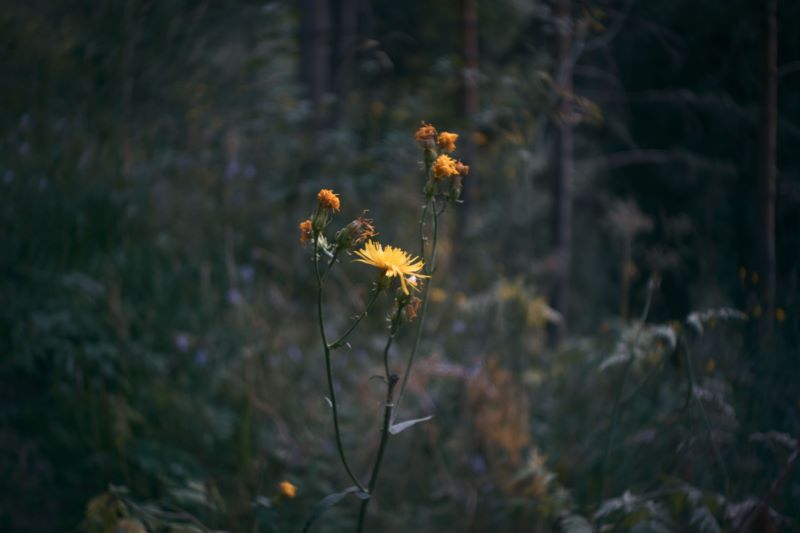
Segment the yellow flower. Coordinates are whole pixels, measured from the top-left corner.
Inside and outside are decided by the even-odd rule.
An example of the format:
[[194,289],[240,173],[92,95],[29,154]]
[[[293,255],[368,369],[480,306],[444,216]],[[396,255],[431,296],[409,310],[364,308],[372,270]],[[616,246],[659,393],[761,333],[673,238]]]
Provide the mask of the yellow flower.
[[432,168],[432,172],[434,179],[439,180],[453,176],[455,176],[459,174],[458,170],[456,166],[456,161],[452,158],[446,155],[440,155],[434,162]]
[[432,125],[423,123],[423,125],[416,131],[415,137],[416,141],[421,144],[426,145],[432,142],[437,133],[436,128]]
[[328,189],[321,189],[317,196],[318,203],[320,209],[329,209],[334,212],[338,212],[340,209],[340,201],[337,194],[335,194],[332,190]]
[[285,480],[279,484],[279,488],[281,496],[291,499],[295,498],[297,491],[297,487],[290,482]]
[[417,278],[425,278],[429,276],[420,273],[425,265],[422,260],[409,254],[401,249],[387,245],[385,248],[379,243],[370,240],[366,242],[363,248],[354,253],[359,257],[356,261],[373,266],[383,271],[383,275],[389,278],[397,276],[400,280],[401,286],[405,294],[409,294],[408,284],[417,289]]
[[303,221],[299,224],[300,234],[300,243],[304,245],[308,243],[312,236],[312,221],[309,219]]
[[786,313],[784,309],[780,307],[777,307],[775,311],[775,317],[778,322],[783,322],[786,318]]
[[447,132],[440,132],[438,139],[438,144],[441,151],[449,153],[455,151],[456,147],[456,142],[459,136],[458,134]]

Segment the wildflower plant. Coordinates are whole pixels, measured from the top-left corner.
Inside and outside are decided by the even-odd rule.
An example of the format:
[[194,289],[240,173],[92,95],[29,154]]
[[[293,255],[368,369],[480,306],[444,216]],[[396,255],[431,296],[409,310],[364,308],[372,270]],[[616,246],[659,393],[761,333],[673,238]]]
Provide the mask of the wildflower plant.
[[[469,167],[448,155],[456,150],[457,134],[437,131],[433,125],[423,123],[414,136],[423,154],[425,180],[423,188],[424,200],[419,221],[419,257],[395,246],[378,242],[373,220],[366,217],[366,211],[328,238],[330,225],[341,206],[340,196],[330,189],[321,189],[317,196],[317,205],[311,217],[299,224],[301,245],[311,244],[310,252],[317,284],[317,316],[327,378],[328,396],[338,457],[353,485],[344,491],[327,496],[314,509],[306,523],[305,530],[324,512],[351,493],[361,500],[357,530],[363,531],[369,505],[378,484],[380,468],[390,437],[432,417],[397,422],[399,407],[411,373],[422,335],[431,283],[435,267],[439,220],[448,207],[460,202],[463,177],[469,173]],[[373,465],[365,482],[352,468],[342,442],[342,430],[331,362],[332,353],[346,345],[350,336],[375,305],[382,293],[393,299],[387,338],[382,354],[386,390],[380,438]],[[377,277],[362,311],[338,337],[331,339],[325,323],[324,302],[325,284],[329,274],[343,257],[343,253],[355,255],[354,260],[377,269]],[[412,343],[403,368],[399,375],[390,362],[389,353],[399,328],[416,321]]]

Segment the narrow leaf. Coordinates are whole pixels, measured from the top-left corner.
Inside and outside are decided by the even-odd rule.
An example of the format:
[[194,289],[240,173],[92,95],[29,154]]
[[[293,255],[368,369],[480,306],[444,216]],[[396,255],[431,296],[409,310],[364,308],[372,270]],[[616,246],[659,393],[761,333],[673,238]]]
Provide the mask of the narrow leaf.
[[303,529],[303,533],[308,532],[311,526],[322,514],[345,498],[349,494],[354,494],[362,500],[369,498],[369,494],[365,493],[355,486],[352,486],[341,492],[331,494],[322,499],[313,509],[306,522]]
[[426,417],[410,420],[390,425],[389,431],[393,436],[419,423],[432,419],[434,417],[431,415]]

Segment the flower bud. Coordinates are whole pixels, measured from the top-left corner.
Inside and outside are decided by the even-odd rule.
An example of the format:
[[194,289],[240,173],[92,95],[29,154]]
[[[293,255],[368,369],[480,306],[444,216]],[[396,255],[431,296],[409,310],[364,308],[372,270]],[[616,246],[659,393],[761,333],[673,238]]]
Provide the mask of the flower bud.
[[365,210],[361,215],[339,231],[336,235],[336,244],[338,248],[348,250],[355,248],[356,246],[377,235],[373,224],[373,220],[365,217],[367,211]]

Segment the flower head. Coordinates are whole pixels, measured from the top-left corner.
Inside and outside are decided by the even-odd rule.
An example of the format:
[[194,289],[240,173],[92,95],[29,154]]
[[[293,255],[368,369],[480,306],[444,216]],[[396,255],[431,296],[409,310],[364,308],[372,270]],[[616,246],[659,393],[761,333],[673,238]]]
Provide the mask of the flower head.
[[459,175],[464,176],[468,175],[470,169],[469,165],[464,164],[460,161],[456,161],[455,166],[456,169]]
[[426,148],[433,148],[434,140],[437,134],[436,128],[432,125],[423,123],[423,124],[417,131],[415,135],[415,139],[421,145]]
[[287,498],[291,499],[295,498],[297,491],[297,487],[290,482],[285,480],[279,484],[280,495]]
[[452,158],[446,155],[440,155],[434,162],[431,170],[434,179],[439,180],[458,175],[459,173],[456,167],[456,161]]
[[313,233],[312,227],[312,223],[311,219],[307,219],[299,223],[300,235],[300,243],[304,245],[307,244],[312,237]]
[[402,250],[388,245],[384,248],[381,244],[370,240],[366,242],[363,248],[355,252],[358,257],[357,261],[373,266],[381,270],[386,278],[399,277],[403,293],[409,294],[408,286],[417,289],[417,278],[423,278],[430,277],[421,273],[424,263],[419,257],[414,257]]
[[449,153],[455,151],[456,147],[456,142],[459,136],[459,135],[455,133],[445,132],[441,132],[438,137],[438,144],[441,151]]
[[320,209],[327,209],[333,212],[338,212],[340,209],[340,201],[338,195],[334,193],[331,189],[321,189],[317,196],[318,204]]
[[339,231],[336,236],[337,245],[345,249],[349,249],[377,235],[373,224],[373,220],[365,217],[367,211],[365,210],[362,214]]

